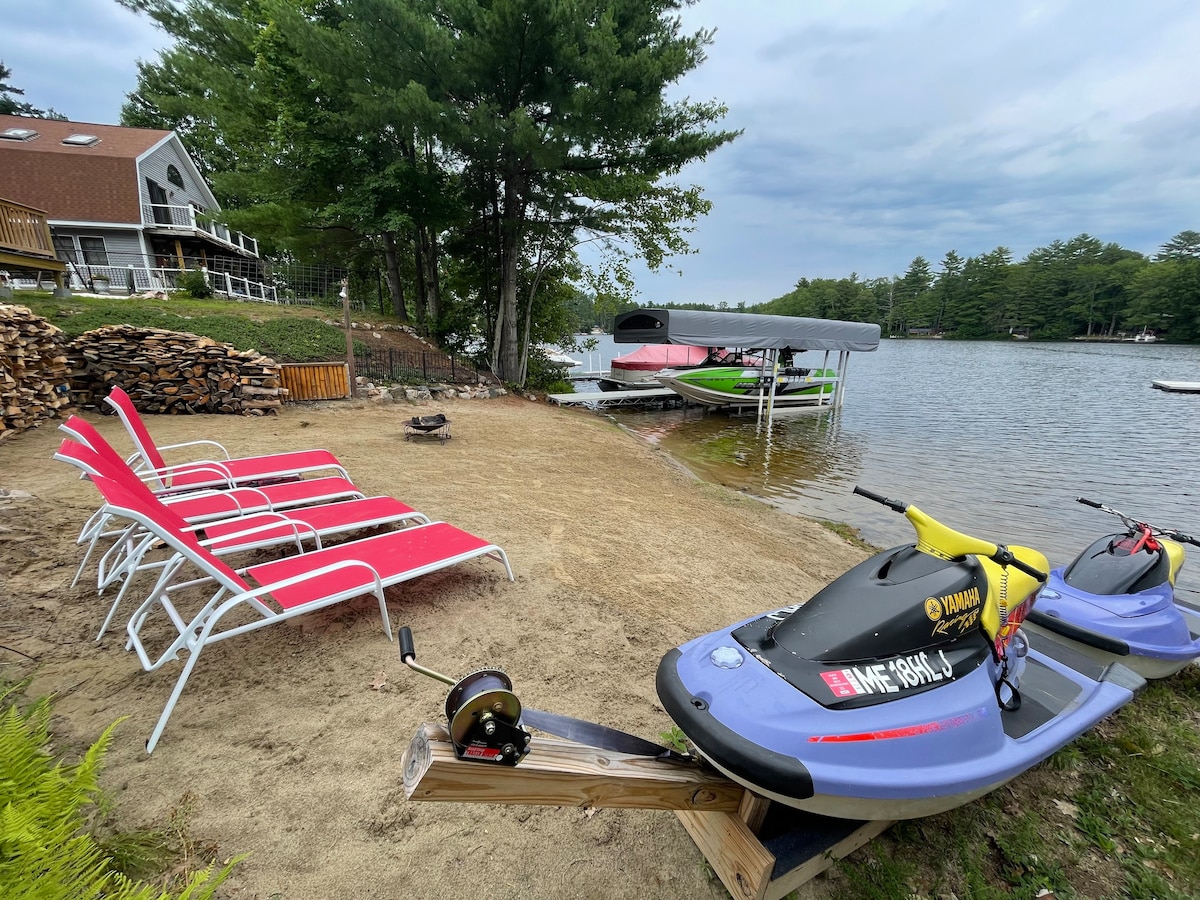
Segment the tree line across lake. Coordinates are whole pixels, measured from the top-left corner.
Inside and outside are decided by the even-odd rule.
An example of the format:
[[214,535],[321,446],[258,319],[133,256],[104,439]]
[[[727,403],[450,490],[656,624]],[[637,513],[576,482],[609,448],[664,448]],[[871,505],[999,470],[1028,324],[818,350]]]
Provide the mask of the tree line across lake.
[[878,322],[886,335],[941,334],[974,340],[1010,334],[1038,339],[1114,338],[1146,331],[1179,343],[1200,341],[1200,232],[1185,230],[1166,242],[1152,258],[1084,233],[1066,242],[1055,241],[1016,262],[1005,246],[965,260],[952,250],[946,253],[936,271],[924,257],[914,259],[903,276],[862,280],[855,275],[840,279],[801,279],[789,293],[753,308],[754,312]]

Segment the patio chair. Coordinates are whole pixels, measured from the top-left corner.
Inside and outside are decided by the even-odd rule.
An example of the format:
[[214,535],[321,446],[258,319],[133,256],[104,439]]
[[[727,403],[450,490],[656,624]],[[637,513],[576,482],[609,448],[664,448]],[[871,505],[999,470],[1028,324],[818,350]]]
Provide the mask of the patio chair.
[[[293,451],[249,457],[232,458],[224,446],[213,440],[199,440],[158,447],[128,394],[122,388],[114,386],[105,400],[120,417],[136,448],[127,461],[136,471],[150,474],[162,488],[196,488],[266,482],[282,479],[296,479],[317,471],[332,471],[349,480],[348,473],[332,453],[322,449]],[[167,465],[162,453],[192,447],[214,447],[222,458],[194,460],[174,465]]]
[[[322,539],[377,527],[430,523],[428,517],[392,497],[379,496],[312,505],[281,512],[269,511],[194,522],[179,517],[182,527],[198,536],[201,544],[218,556],[292,544],[299,553],[307,550],[306,539],[317,549],[322,549]],[[161,560],[146,561],[146,557],[159,541],[158,536],[131,523],[116,534],[114,542],[100,559],[97,577],[99,594],[119,580],[121,586],[96,636],[96,641],[102,638],[134,578],[141,572],[160,568],[166,563]],[[68,438],[53,457],[77,467],[90,477],[107,501],[106,481],[116,482],[147,504],[163,503],[122,463],[117,464],[103,458],[92,449]],[[178,516],[179,510],[171,507],[171,513]]]
[[[289,481],[255,487],[237,486],[228,481],[223,487],[180,491],[158,488],[154,493],[186,521],[193,523],[253,513],[286,510],[301,506],[343,500],[364,498],[365,494],[344,477],[327,476]],[[77,416],[72,416],[59,428],[79,443],[90,448],[115,469],[132,471],[122,457],[90,423]],[[124,533],[126,526],[110,530],[111,515],[103,504],[84,524],[77,539],[78,544],[88,546],[71,585],[77,584],[99,542],[104,539],[116,539]],[[67,460],[82,468],[77,460]],[[152,478],[152,485],[159,482]]]
[[[146,671],[155,671],[185,652],[189,655],[146,745],[148,754],[154,749],[205,646],[367,594],[376,596],[388,640],[393,639],[384,591],[387,587],[485,555],[502,563],[509,581],[515,580],[509,561],[502,548],[446,523],[434,522],[234,570],[201,544],[170,509],[143,499],[116,483],[102,478],[111,509],[159,536],[174,553],[148,596],[126,624],[129,643]],[[157,656],[150,655],[141,634],[156,609],[163,611],[177,635]],[[215,584],[215,593],[190,616],[175,605],[174,592]],[[176,578],[186,568],[197,570],[197,578],[176,582]],[[236,611],[244,616],[227,624],[224,617]]]

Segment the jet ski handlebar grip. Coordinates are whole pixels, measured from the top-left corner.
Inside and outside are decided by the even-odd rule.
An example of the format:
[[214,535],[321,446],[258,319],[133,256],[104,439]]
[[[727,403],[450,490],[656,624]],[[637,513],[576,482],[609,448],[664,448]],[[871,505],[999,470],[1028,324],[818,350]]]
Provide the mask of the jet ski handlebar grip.
[[902,513],[906,511],[908,505],[902,502],[889,499],[879,494],[869,491],[858,486],[855,486],[852,493],[860,495]]
[[1011,566],[1044,583],[1048,577],[1046,573],[1020,560],[1005,545],[998,545],[996,553],[992,554],[991,559],[1004,566]]

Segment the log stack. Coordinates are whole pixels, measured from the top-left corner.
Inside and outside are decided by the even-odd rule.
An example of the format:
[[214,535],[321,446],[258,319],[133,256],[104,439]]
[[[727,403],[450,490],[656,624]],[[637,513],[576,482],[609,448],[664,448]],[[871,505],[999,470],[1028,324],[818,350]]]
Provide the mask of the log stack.
[[56,416],[58,409],[70,406],[68,357],[65,338],[61,330],[22,306],[0,304],[0,442]]
[[[99,401],[113,384],[124,388],[140,412],[176,414],[215,413],[254,415],[274,414],[284,397],[277,362],[254,351],[240,351],[230,345],[190,333],[126,325],[103,327],[83,334],[71,343],[76,390],[89,392]],[[88,399],[80,395],[79,402],[86,403]]]

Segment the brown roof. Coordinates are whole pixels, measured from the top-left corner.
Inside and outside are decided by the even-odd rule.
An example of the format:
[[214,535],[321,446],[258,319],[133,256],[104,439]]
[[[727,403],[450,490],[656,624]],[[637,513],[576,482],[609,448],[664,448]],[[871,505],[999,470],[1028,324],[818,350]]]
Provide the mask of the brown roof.
[[[0,140],[0,197],[45,210],[50,220],[126,223],[142,222],[135,159],[172,133],[167,131],[14,116],[0,115],[0,131],[15,128],[35,130],[39,137],[26,141]],[[74,133],[98,136],[99,142],[91,146],[66,145],[61,142]]]

